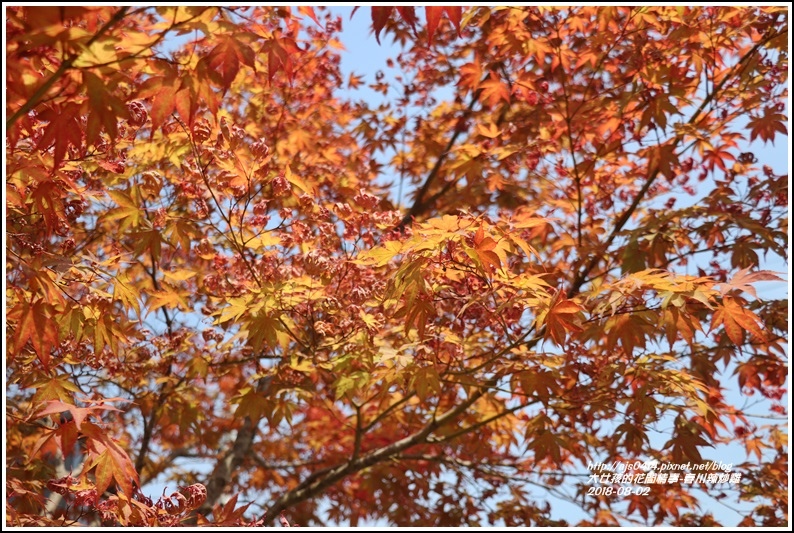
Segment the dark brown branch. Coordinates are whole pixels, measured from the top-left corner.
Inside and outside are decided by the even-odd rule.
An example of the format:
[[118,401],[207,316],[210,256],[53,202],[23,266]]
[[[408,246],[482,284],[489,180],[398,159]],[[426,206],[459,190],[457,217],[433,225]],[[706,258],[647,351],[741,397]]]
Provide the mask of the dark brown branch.
[[[463,133],[464,128],[456,126],[454,131],[445,148],[441,153],[417,194],[411,207],[400,222],[395,229],[402,231],[406,226],[410,224],[414,217],[422,213],[431,205],[434,198],[427,202],[425,201],[425,197],[438,176],[441,168],[458,138]],[[477,90],[472,95],[471,101],[465,111],[458,120],[458,125],[465,123],[471,115],[481,92]]]
[[[208,515],[222,495],[231,481],[234,474],[246,458],[250,456],[259,423],[263,417],[254,419],[247,415],[243,421],[243,425],[238,431],[231,449],[221,458],[217,461],[206,485],[207,491],[207,499],[197,511],[197,514]],[[259,394],[266,394],[273,378],[269,376],[258,379],[255,391]],[[192,518],[195,519],[195,513]]]
[[307,479],[297,488],[284,494],[268,509],[263,517],[264,523],[268,524],[278,516],[284,510],[319,494],[326,488],[336,483],[342,479],[363,469],[395,456],[404,450],[427,441],[429,436],[437,429],[453,421],[485,394],[486,389],[479,389],[466,400],[457,406],[450,409],[440,416],[434,418],[420,430],[407,437],[342,464],[323,470],[321,475],[312,475],[309,479],[314,478],[312,482],[306,484]]
[[442,443],[451,441],[459,437],[470,433],[480,428],[488,425],[495,421],[531,405],[540,400],[533,399],[530,401],[524,402],[511,408],[506,409],[490,417],[480,421],[472,425],[450,434],[446,435],[442,438],[438,439],[434,439],[430,442],[437,443]]
[[[425,201],[423,211],[434,205],[436,201],[447,194],[451,188],[457,184],[460,180],[460,177],[449,181],[437,192]],[[500,114],[495,124],[499,128],[504,121],[509,105],[504,105]]]
[[206,515],[210,513],[214,505],[219,499],[230,482],[233,474],[242,463],[244,459],[250,452],[256,432],[256,426],[250,417],[246,416],[241,427],[238,431],[230,453],[217,462],[206,485],[207,491],[207,499],[197,511],[201,514]]
[[[142,439],[140,449],[136,459],[135,468],[139,475],[142,473],[151,444],[151,438],[162,408],[168,396],[168,392],[165,389],[167,385],[164,384],[153,407],[149,417],[144,419],[144,425]],[[157,277],[158,263],[152,254],[151,260],[152,264],[151,270],[144,268],[151,278],[154,291],[160,291],[160,286]],[[161,309],[166,324],[167,332],[169,339],[173,337],[174,321],[164,306]],[[166,376],[171,374],[172,366],[169,364]]]
[[354,403],[353,404],[356,414],[356,424],[353,450],[351,458],[351,462],[358,458],[361,448],[361,441],[363,434],[361,406]]
[[412,397],[416,395],[416,390],[412,390],[403,397],[392,404],[383,411],[373,420],[368,424],[362,428],[363,432],[367,432],[384,419],[399,406],[409,401]]

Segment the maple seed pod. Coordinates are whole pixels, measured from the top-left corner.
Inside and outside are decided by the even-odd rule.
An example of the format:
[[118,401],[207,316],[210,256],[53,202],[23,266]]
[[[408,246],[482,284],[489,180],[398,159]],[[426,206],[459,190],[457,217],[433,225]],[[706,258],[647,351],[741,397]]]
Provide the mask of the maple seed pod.
[[258,140],[251,144],[251,151],[254,156],[260,159],[264,158],[268,155],[270,150],[268,145],[262,140]]
[[70,239],[67,239],[62,243],[61,248],[62,254],[66,255],[72,252],[74,249],[76,245],[75,240],[72,238],[68,238]]
[[354,202],[363,208],[372,210],[376,207],[380,200],[375,196],[364,191],[360,191],[354,198]]
[[319,276],[325,273],[329,268],[329,263],[328,258],[322,255],[318,251],[314,250],[304,256],[303,262],[306,273],[311,276]]
[[161,207],[156,210],[154,219],[152,223],[153,227],[158,229],[164,227],[167,219],[167,213],[165,209]]
[[538,104],[539,100],[539,96],[537,92],[535,91],[530,91],[526,97],[526,100],[529,105],[534,106]]
[[744,164],[753,164],[757,162],[758,161],[756,156],[751,152],[744,152],[740,154],[739,161],[740,162]]
[[197,253],[202,256],[212,256],[210,258],[214,257],[216,251],[213,246],[207,238],[202,238],[199,242],[198,246],[196,248]]
[[304,194],[299,197],[299,203],[302,209],[306,210],[312,208],[314,205],[314,198],[308,194]]
[[275,197],[279,197],[288,195],[291,191],[291,185],[284,175],[285,174],[280,174],[274,178],[271,183],[272,183],[273,194]]
[[148,116],[145,106],[139,101],[134,101],[127,104],[127,109],[130,117],[127,124],[134,128],[140,128],[146,123]]
[[208,206],[206,202],[203,198],[197,198],[194,200],[194,204],[196,211],[197,216],[201,218],[206,218],[209,212],[208,210]]
[[229,140],[231,149],[234,150],[239,147],[242,143],[244,139],[245,135],[245,131],[241,128],[239,126],[233,125],[231,129],[231,136]]
[[188,498],[187,505],[192,509],[196,509],[202,505],[206,501],[207,495],[207,489],[203,484],[197,483],[192,485],[191,485],[185,489],[188,494]]
[[267,213],[268,208],[269,200],[261,200],[253,205],[253,211],[255,215],[263,215]]
[[201,119],[195,122],[192,129],[193,140],[197,143],[202,143],[210,138],[212,133],[210,125],[207,120]]

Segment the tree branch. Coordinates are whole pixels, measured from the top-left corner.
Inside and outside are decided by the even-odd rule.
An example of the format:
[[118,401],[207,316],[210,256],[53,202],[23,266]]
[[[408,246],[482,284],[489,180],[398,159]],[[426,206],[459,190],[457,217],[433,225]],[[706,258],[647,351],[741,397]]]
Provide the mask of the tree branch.
[[[415,216],[424,212],[436,197],[432,198],[430,202],[425,202],[425,198],[431,186],[436,179],[440,171],[442,165],[445,161],[458,138],[464,132],[463,128],[456,127],[445,148],[441,153],[417,194],[411,207],[400,222],[395,229],[402,231],[412,220]],[[473,92],[471,100],[468,106],[458,121],[458,124],[465,123],[472,114],[474,106],[478,100],[481,91],[478,90]]]
[[[231,480],[234,473],[246,458],[250,455],[259,422],[261,421],[261,417],[255,420],[247,415],[243,421],[243,426],[238,430],[231,452],[217,462],[206,485],[207,491],[207,497],[203,505],[196,511],[200,514],[206,515],[210,513]],[[267,376],[257,380],[257,393],[266,394],[272,380],[272,376]]]
[[209,514],[231,480],[234,471],[238,468],[250,451],[256,431],[256,427],[250,417],[246,416],[241,427],[238,431],[230,453],[225,457],[217,462],[206,485],[207,491],[207,498],[202,506],[198,509],[198,513],[205,515]]
[[[392,457],[401,452],[416,445],[427,441],[429,436],[437,429],[453,421],[484,395],[487,389],[483,388],[473,393],[468,399],[439,416],[435,417],[420,430],[413,434],[400,440],[339,465],[321,471],[324,475],[318,476],[314,474],[296,488],[286,493],[273,504],[263,516],[264,524],[270,523],[284,510],[296,504],[306,500],[320,493],[326,488],[336,483],[349,475]],[[309,483],[305,482],[312,478],[317,478]]]
[[531,401],[524,402],[518,405],[500,412],[488,418],[482,420],[472,425],[438,439],[433,439],[432,443],[442,443],[450,441],[460,436],[468,434],[497,420],[515,412],[525,408],[538,401],[534,399]]
[[[11,128],[19,118],[33,109],[41,100],[55,83],[70,69],[81,54],[77,53],[72,55],[62,62],[58,68],[12,116],[7,120],[6,127]],[[87,49],[100,38],[125,16],[130,7],[126,6],[119,9],[99,30],[85,45],[85,49]]]
[[[702,113],[730,80],[744,69],[747,63],[760,48],[775,38],[780,36],[782,32],[775,32],[759,42],[748,51],[722,80],[706,97],[687,122],[691,125],[696,123]],[[621,214],[606,241],[600,248],[606,252],[630,218],[635,212],[650,188],[658,177],[660,169],[657,163],[654,167],[649,167],[648,178],[627,209]],[[593,255],[585,267],[577,275],[572,282],[571,286],[567,292],[567,297],[570,298],[577,294],[587,278],[601,260],[601,254],[597,253]],[[683,139],[683,133],[672,138],[672,146],[674,150]]]

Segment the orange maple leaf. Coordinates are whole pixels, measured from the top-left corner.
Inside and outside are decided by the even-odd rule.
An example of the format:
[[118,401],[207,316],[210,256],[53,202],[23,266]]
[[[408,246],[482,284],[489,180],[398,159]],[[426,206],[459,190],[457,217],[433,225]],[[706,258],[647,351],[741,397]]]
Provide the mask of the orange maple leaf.
[[564,344],[566,340],[568,331],[578,332],[583,330],[578,324],[577,316],[583,309],[572,300],[567,299],[564,293],[560,292],[552,300],[548,312],[537,315],[539,320],[545,319],[546,332],[545,337],[550,338],[556,343],[560,345]]

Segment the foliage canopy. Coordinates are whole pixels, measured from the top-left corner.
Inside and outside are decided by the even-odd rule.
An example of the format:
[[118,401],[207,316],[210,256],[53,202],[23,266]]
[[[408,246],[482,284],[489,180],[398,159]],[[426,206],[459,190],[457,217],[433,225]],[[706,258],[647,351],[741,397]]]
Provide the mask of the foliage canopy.
[[[753,283],[778,279],[761,261],[787,259],[788,181],[747,147],[780,141],[786,133],[788,12],[779,7],[369,8],[353,15],[372,18],[372,45],[393,38],[404,50],[388,63],[398,75],[343,76],[340,66],[342,18],[323,9],[276,7],[7,7],[6,14],[7,525],[115,524],[141,525],[273,523],[283,512],[286,524],[383,520],[396,525],[563,524],[551,502],[566,498],[583,510],[579,525],[641,524],[712,525],[721,522],[698,503],[698,492],[750,507],[741,525],[785,525],[788,521],[786,377],[788,301],[759,298]],[[648,487],[627,497],[593,495],[592,463],[636,460],[688,465],[687,472],[713,474],[702,483],[617,483],[613,487]],[[741,482],[727,483],[712,466],[729,443],[744,448],[747,459],[732,466]],[[184,488],[153,503],[146,490],[154,482]],[[385,97],[382,105],[357,95],[363,85]]]

